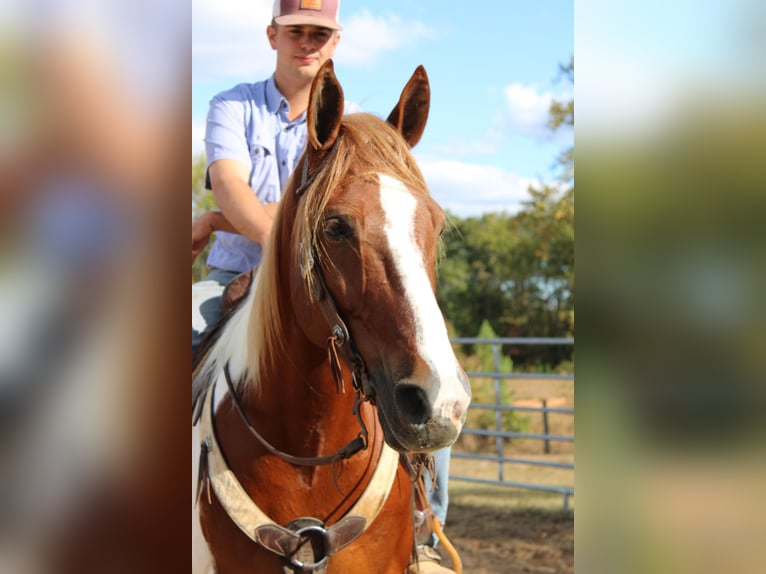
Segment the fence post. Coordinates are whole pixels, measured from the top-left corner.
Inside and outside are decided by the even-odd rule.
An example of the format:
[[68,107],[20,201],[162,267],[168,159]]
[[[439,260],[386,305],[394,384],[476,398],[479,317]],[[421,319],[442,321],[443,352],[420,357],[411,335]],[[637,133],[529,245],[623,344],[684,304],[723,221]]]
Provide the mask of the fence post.
[[544,454],[550,454],[550,442],[548,437],[549,433],[548,417],[547,404],[547,399],[542,399],[542,405],[543,409],[542,413],[543,421],[543,433],[546,437],[544,441]]
[[[498,480],[503,482],[503,443],[504,439],[500,436],[496,436],[495,443],[498,459]],[[494,343],[492,347],[494,370],[495,374],[500,372],[500,345]],[[502,402],[501,381],[500,377],[494,379],[495,402],[496,406],[500,406]],[[496,408],[495,415],[496,432],[500,433],[503,432],[502,410]]]

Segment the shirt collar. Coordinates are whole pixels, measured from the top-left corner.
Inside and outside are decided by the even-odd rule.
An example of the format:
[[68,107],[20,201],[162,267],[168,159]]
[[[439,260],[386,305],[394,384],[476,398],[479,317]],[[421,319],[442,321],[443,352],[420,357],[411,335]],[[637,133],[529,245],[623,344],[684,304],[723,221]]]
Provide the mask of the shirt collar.
[[287,103],[286,100],[277,87],[276,84],[274,74],[267,80],[265,93],[266,97],[266,104],[269,112],[276,114],[279,110],[283,101],[286,107]]
[[[286,99],[278,89],[275,80],[275,76],[273,75],[266,81],[266,103],[268,111],[274,114],[287,123],[287,112],[289,105]],[[292,123],[299,123],[305,120],[306,114],[304,113]]]

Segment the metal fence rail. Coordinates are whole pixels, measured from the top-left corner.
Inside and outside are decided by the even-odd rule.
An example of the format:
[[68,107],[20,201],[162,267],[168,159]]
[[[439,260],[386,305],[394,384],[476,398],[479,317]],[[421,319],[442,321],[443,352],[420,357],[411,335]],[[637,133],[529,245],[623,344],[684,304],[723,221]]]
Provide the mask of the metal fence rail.
[[[573,338],[452,338],[452,344],[482,344],[491,345],[493,356],[494,372],[466,372],[469,378],[493,379],[495,402],[472,404],[470,409],[480,409],[493,410],[495,414],[495,426],[494,430],[463,428],[463,434],[495,437],[495,455],[488,455],[453,452],[451,456],[457,458],[497,462],[497,480],[457,475],[450,475],[450,479],[485,484],[492,484],[532,490],[553,492],[563,495],[563,510],[569,510],[569,498],[574,495],[574,487],[536,484],[504,480],[503,464],[533,465],[574,470],[574,464],[504,456],[504,439],[517,438],[544,441],[546,454],[550,441],[574,442],[574,436],[564,435],[553,435],[548,432],[547,413],[554,413],[574,416],[574,408],[548,407],[544,401],[542,407],[519,406],[502,403],[502,385],[513,379],[564,380],[574,381],[574,375],[523,373],[508,373],[500,372],[500,346],[505,345],[564,345],[571,346],[575,343]],[[526,433],[509,431],[503,428],[502,413],[508,411],[543,412],[544,433]]]

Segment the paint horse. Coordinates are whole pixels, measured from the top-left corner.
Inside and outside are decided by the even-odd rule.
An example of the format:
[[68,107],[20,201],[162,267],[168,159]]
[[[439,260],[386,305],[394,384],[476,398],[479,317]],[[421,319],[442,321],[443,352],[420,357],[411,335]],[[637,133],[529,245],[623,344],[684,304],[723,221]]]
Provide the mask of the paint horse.
[[421,139],[428,113],[431,92],[424,68],[417,68],[386,122],[365,112],[343,116],[343,92],[329,60],[313,81],[307,115],[308,144],[283,195],[264,257],[249,291],[216,334],[193,378],[193,572],[243,573],[316,572],[403,573],[413,552],[412,481],[400,460],[399,452],[427,452],[452,444],[460,433],[470,399],[469,383],[454,355],[434,293],[437,247],[445,216],[429,192],[409,149]]

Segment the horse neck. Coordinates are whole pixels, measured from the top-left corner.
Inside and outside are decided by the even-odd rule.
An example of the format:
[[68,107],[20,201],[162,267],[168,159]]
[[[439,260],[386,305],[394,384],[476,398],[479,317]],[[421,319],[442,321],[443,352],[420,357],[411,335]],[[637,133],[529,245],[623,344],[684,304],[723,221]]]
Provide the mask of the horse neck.
[[[309,341],[295,319],[286,325],[283,333],[285,343],[281,350],[259,372],[258,391],[244,396],[245,408],[258,430],[264,427],[264,434],[272,438],[274,446],[293,455],[310,457],[327,455],[342,447],[356,436],[361,428],[353,414],[354,394],[348,369],[343,367],[345,393],[336,384],[326,350]],[[367,425],[374,425],[376,420],[367,420]]]
[[[271,308],[277,310],[280,338],[280,345],[270,345],[269,357],[260,362],[256,392],[248,393],[246,409],[259,430],[263,426],[264,436],[271,437],[276,448],[297,456],[313,457],[331,454],[356,437],[360,427],[353,413],[354,393],[348,368],[344,367],[345,392],[339,392],[324,343],[331,330],[318,306],[307,294],[301,298],[296,282],[291,237],[295,207],[288,199],[288,204],[281,207],[282,220],[275,231],[278,235],[271,246],[274,250],[271,271],[276,282],[263,285],[284,297]],[[370,429],[378,422],[370,413],[371,409],[365,409],[365,423]]]

